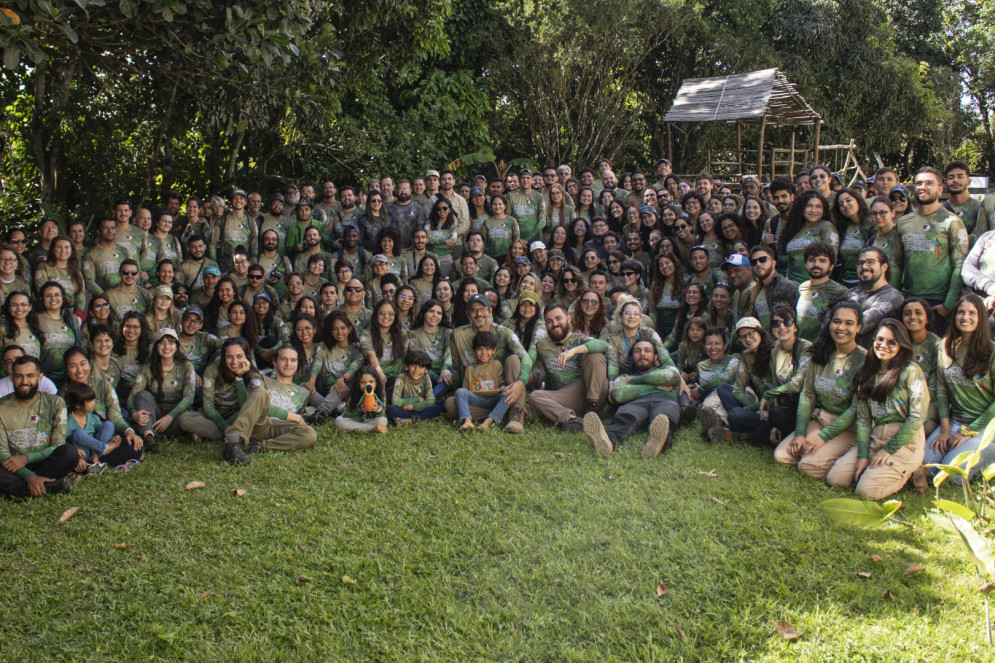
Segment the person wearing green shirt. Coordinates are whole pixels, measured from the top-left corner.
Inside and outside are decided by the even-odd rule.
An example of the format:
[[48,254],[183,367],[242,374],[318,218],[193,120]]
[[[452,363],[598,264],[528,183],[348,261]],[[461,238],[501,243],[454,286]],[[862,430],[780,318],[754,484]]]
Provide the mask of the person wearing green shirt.
[[959,297],[962,284],[962,266],[969,251],[968,233],[960,218],[940,206],[939,200],[943,187],[943,176],[936,168],[927,167],[919,170],[915,177],[915,196],[918,206],[916,212],[903,216],[898,222],[898,229],[904,251],[903,294],[924,297],[929,301],[937,315],[937,333],[944,333],[947,325],[947,317]]
[[41,348],[39,359],[43,372],[55,383],[61,386],[65,376],[62,359],[66,351],[72,347],[83,347],[79,326],[79,319],[65,307],[66,298],[61,286],[55,282],[46,282],[39,291],[42,307],[37,316],[38,327],[41,332]]
[[[953,322],[938,350],[937,365],[937,391],[940,426],[927,440],[924,463],[951,464],[960,453],[976,451],[981,445],[986,428],[995,416],[995,345],[992,341],[988,312],[978,295],[968,294],[959,299],[953,310]],[[995,461],[995,447],[989,445],[980,451],[980,459],[969,473],[969,480],[973,480],[979,472]],[[937,470],[931,467],[928,472],[934,476]]]
[[880,248],[867,246],[859,254],[857,264],[860,281],[859,285],[846,291],[844,298],[857,303],[862,312],[862,332],[858,338],[858,344],[869,349],[871,339],[880,321],[886,318],[898,318],[903,301],[900,291],[889,284],[888,275],[890,268],[887,255]]
[[[739,354],[727,354],[729,344],[726,335],[726,328],[712,327],[706,329],[703,344],[706,355],[706,359],[697,363],[696,368],[698,379],[697,387],[691,390],[691,397],[698,403],[697,418],[707,431],[714,427],[728,427],[727,412],[717,391],[720,386],[734,381],[738,372],[741,360]],[[737,324],[736,331],[740,330],[741,326]],[[749,321],[751,317],[743,319]]]
[[899,236],[894,213],[890,200],[886,197],[878,197],[871,201],[869,215],[873,225],[872,233],[866,246],[877,248],[883,251],[889,260],[888,283],[894,287],[901,288],[904,269],[904,249]]
[[969,188],[971,176],[969,166],[965,161],[956,160],[949,162],[944,170],[945,185],[949,196],[943,206],[961,219],[969,235],[969,240],[972,247],[977,237],[990,230],[990,219],[982,201],[971,197],[969,192]]
[[237,247],[243,247],[247,250],[258,246],[258,237],[255,222],[245,211],[246,199],[245,191],[241,189],[235,189],[231,198],[231,209],[223,211],[221,216],[215,223],[212,228],[208,250],[209,257],[218,263],[223,272],[230,273],[233,268],[232,258]]
[[995,310],[995,229],[980,235],[965,260],[962,267],[962,277],[965,286],[982,298],[989,310]]
[[827,474],[826,481],[830,486],[848,488],[855,485],[855,492],[860,499],[874,501],[883,500],[903,487],[911,475],[922,465],[925,445],[923,426],[929,404],[929,394],[924,373],[912,359],[912,344],[902,323],[893,319],[886,319],[881,322],[873,339],[872,346],[854,380],[855,396],[857,446],[839,458]]
[[415,350],[425,352],[431,360],[429,375],[434,384],[433,391],[435,402],[431,407],[431,417],[441,413],[444,408],[444,399],[440,398],[452,387],[452,360],[450,338],[452,331],[446,318],[441,302],[433,298],[424,303],[421,307],[412,324],[412,328],[407,335],[407,351]]
[[435,408],[436,401],[429,372],[432,365],[432,359],[426,352],[417,350],[407,350],[404,357],[404,373],[395,382],[390,403],[386,407],[386,416],[397,425],[411,424],[415,419],[424,420],[438,415],[442,408]]
[[108,218],[102,218],[98,225],[98,236],[97,243],[87,251],[83,258],[81,268],[83,275],[86,292],[93,294],[103,294],[105,290],[117,285],[120,281],[119,272],[121,264],[125,259],[132,258],[130,249],[119,247],[115,241],[117,231],[114,219]]
[[511,244],[520,238],[520,228],[516,218],[507,215],[508,205],[507,200],[503,194],[496,194],[491,201],[491,215],[483,223],[481,227],[486,237],[485,253],[493,258],[502,257],[507,254]]
[[571,320],[566,307],[561,304],[551,304],[543,311],[547,335],[536,343],[536,361],[543,364],[545,371],[545,389],[533,391],[530,396],[531,403],[540,414],[557,423],[568,433],[577,433],[583,430],[582,415],[600,410],[608,396],[607,366],[605,355],[610,345],[604,340],[594,339],[571,331]]
[[779,229],[778,254],[786,256],[787,264],[786,277],[800,284],[806,277],[804,250],[811,243],[821,241],[832,247],[831,263],[835,262],[836,253],[839,247],[840,241],[838,232],[829,220],[829,204],[818,191],[809,190],[798,195],[783,225],[783,229]]
[[682,382],[679,371],[673,365],[660,367],[656,344],[647,340],[637,340],[630,350],[629,363],[632,367],[632,374],[622,375],[614,380],[611,387],[611,398],[619,407],[606,430],[597,412],[588,412],[583,419],[583,429],[599,455],[609,455],[624,441],[640,430],[647,429],[648,434],[641,453],[643,459],[655,457],[672,446],[673,433],[679,423],[680,409],[677,401]]
[[785,304],[794,309],[798,301],[798,284],[779,273],[780,265],[774,247],[764,244],[752,247],[750,258],[754,278],[740,298],[741,307],[739,312],[744,316],[754,317],[759,320],[764,329],[771,331],[771,312],[776,305]]
[[921,298],[907,298],[900,309],[900,316],[912,343],[913,361],[918,365],[925,375],[930,396],[930,402],[926,420],[923,425],[927,439],[939,425],[937,389],[937,364],[939,347],[943,340],[931,331],[933,319],[932,310],[927,301]]
[[858,306],[852,302],[842,301],[835,305],[830,312],[828,324],[822,330],[809,351],[810,361],[799,403],[794,433],[783,440],[775,450],[774,457],[777,462],[798,468],[802,473],[810,478],[822,480],[836,461],[857,444],[855,422],[856,409],[853,405],[853,379],[863,362],[867,352],[855,342],[860,330],[861,313]]
[[0,401],[0,494],[19,498],[71,492],[67,476],[80,464],[81,456],[73,446],[66,443],[67,412],[65,402],[60,397],[38,391],[42,373],[38,359],[25,355],[14,360],[11,369],[14,391],[11,396]]
[[193,403],[195,392],[194,368],[179,351],[178,334],[171,328],[163,328],[154,334],[150,362],[141,366],[128,399],[128,407],[133,421],[137,424],[147,450],[155,454],[159,449],[156,434],[175,434],[181,431],[179,417],[185,413]]
[[541,238],[543,229],[545,227],[544,198],[542,194],[533,190],[531,174],[530,176],[520,178],[520,188],[516,191],[507,194],[507,201],[510,208],[510,214],[517,219],[521,237],[530,243]]
[[315,390],[308,402],[316,408],[312,423],[319,424],[334,412],[341,408],[348,393],[348,389],[351,378],[363,363],[364,358],[360,346],[360,340],[355,328],[344,311],[334,310],[327,315],[322,324],[322,339],[314,354],[314,359],[311,365],[311,374],[314,379]]
[[393,382],[401,373],[405,346],[404,333],[396,313],[394,302],[384,299],[378,302],[372,311],[370,327],[360,335],[360,348],[367,361],[377,374],[380,380],[385,383],[387,392],[392,392]]
[[809,341],[814,341],[821,331],[825,317],[832,305],[846,293],[846,287],[830,279],[833,263],[833,248],[824,242],[812,242],[805,247],[804,252],[806,270],[810,278],[799,285],[796,313],[801,337]]

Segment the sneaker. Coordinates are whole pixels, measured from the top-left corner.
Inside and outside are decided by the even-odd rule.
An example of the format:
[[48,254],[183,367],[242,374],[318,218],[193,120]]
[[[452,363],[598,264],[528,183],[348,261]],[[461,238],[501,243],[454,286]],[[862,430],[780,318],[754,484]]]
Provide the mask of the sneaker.
[[252,462],[251,456],[248,455],[243,447],[241,437],[235,432],[225,433],[224,458],[234,465],[246,465]]
[[721,426],[711,426],[706,432],[706,436],[709,442],[719,442],[732,441],[732,434],[729,429]]
[[71,491],[71,485],[68,477],[62,477],[60,479],[46,483],[45,486],[47,494],[51,495],[58,494],[69,494]]
[[155,454],[159,452],[160,450],[158,442],[153,431],[149,430],[143,434],[143,444],[147,452]]
[[[716,420],[715,412],[709,408],[701,407],[697,409],[696,416],[703,429],[708,429],[720,423]],[[683,421],[684,407],[681,412]]]
[[98,462],[90,465],[86,468],[85,474],[91,476],[96,476],[101,474],[106,470],[107,464]]
[[523,412],[522,408],[516,407],[510,410],[508,417],[508,422],[505,427],[505,431],[509,433],[516,434],[522,433],[524,429],[523,418]]
[[658,456],[663,450],[668,439],[668,435],[670,430],[670,423],[668,418],[664,415],[657,415],[650,424],[647,438],[641,453],[642,457],[648,459]]
[[681,425],[692,422],[696,419],[699,410],[697,406],[690,404],[681,407],[680,410],[678,425]]
[[597,402],[591,401],[586,402],[586,403],[583,415],[585,415],[591,412],[595,413],[599,412],[599,407]]
[[602,422],[597,413],[593,412],[585,415],[583,419],[583,431],[589,438],[592,442],[595,450],[598,455],[607,456],[611,454],[613,450],[613,445],[605,430]]
[[253,455],[258,454],[261,449],[261,442],[257,441],[250,440],[246,446],[246,450],[248,454]]
[[[583,421],[579,418],[575,416],[570,419],[562,425],[564,432],[571,433],[579,433],[583,431]],[[595,411],[593,414],[597,414]]]

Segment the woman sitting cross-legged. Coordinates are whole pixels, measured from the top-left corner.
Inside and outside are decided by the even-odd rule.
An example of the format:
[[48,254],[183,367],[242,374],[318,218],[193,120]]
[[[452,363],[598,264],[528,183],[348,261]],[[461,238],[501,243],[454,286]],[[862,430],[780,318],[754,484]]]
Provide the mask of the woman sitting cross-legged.
[[141,366],[128,400],[128,407],[132,419],[138,426],[146,448],[151,454],[159,451],[156,434],[177,434],[181,429],[178,418],[191,407],[195,394],[195,380],[193,366],[179,350],[178,334],[171,328],[163,328],[154,334],[149,364]]

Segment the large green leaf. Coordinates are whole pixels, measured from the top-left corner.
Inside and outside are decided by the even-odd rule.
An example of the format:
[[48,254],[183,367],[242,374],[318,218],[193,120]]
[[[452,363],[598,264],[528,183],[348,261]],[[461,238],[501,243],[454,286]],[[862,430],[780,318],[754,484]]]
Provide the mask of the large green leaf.
[[837,498],[824,501],[820,504],[820,508],[827,517],[842,523],[867,528],[879,526],[888,518],[891,512],[883,506],[875,502],[866,501],[844,498]]
[[937,500],[933,502],[937,508],[941,510],[955,515],[968,521],[972,521],[977,515],[969,508],[959,503],[948,500]]
[[995,560],[992,556],[990,542],[981,536],[967,520],[953,515],[948,515],[949,520],[965,544],[975,564],[979,574],[985,577],[990,577],[995,571]]

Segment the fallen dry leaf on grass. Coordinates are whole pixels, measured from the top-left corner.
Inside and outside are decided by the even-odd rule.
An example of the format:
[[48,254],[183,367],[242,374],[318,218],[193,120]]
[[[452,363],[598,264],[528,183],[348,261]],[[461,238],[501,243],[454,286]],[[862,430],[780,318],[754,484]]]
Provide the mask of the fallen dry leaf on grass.
[[699,475],[701,475],[705,476],[709,478],[718,478],[719,475],[713,470],[707,472],[701,471],[699,471]]
[[688,640],[688,636],[686,634],[681,628],[677,627],[675,627],[677,631],[679,636],[684,640]]
[[857,572],[856,575],[861,578],[865,579],[869,579],[873,577],[871,572]]
[[875,554],[870,557],[871,560],[879,563],[884,561],[884,559],[879,555]]
[[656,588],[656,592],[658,597],[665,596],[669,591],[668,587],[661,583],[659,583]]
[[889,600],[894,600],[895,596],[889,591],[885,590],[882,596],[882,598]]
[[115,544],[110,544],[109,548],[119,550],[127,548],[130,545],[127,543],[117,543]]
[[202,488],[206,486],[205,482],[201,481],[193,481],[186,484],[185,489],[188,490],[192,490]]
[[347,576],[343,576],[341,580],[343,584],[352,585],[354,586],[358,584],[357,583],[356,581],[352,579]]
[[917,563],[913,563],[904,571],[904,575],[909,575],[917,573],[921,571],[925,570],[925,568]]
[[982,586],[979,590],[980,591],[985,594],[988,594],[995,590],[995,583],[989,582]]
[[71,507],[63,512],[57,522],[58,525],[69,520],[73,518],[77,511],[78,511],[79,507]]
[[208,597],[211,593],[209,590],[208,591],[204,591],[200,596],[201,599],[204,599]]
[[725,506],[727,503],[713,496],[709,498],[712,499],[710,500],[720,505]]
[[561,452],[554,452],[554,455],[559,458],[564,459],[562,458],[566,458],[566,454]]
[[298,583],[301,584],[307,584],[312,582],[310,578],[303,577],[299,577],[298,579]]
[[508,539],[508,543],[511,543],[515,541],[517,537],[513,536]]
[[245,496],[247,493],[247,491],[243,489],[239,489],[237,488],[230,491],[234,496],[239,497]]
[[775,625],[778,636],[782,639],[790,641],[801,637],[805,633],[797,631],[793,625],[789,622],[781,620],[778,620]]
[[437,455],[433,454],[428,456],[427,455],[426,459],[434,459],[438,457]]

